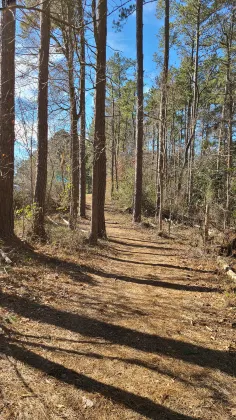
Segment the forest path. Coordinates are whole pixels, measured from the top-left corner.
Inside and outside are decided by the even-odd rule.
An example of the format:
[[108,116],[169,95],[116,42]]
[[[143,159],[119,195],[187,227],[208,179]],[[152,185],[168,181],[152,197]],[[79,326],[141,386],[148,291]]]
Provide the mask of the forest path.
[[[2,398],[0,405],[0,420],[13,419],[90,419],[98,420],[153,419],[233,419],[236,414],[236,384],[233,378],[235,371],[233,307],[229,297],[224,291],[224,284],[216,272],[213,259],[206,259],[189,245],[189,235],[194,235],[194,231],[186,233],[182,228],[176,229],[169,239],[159,238],[154,230],[141,228],[133,225],[129,216],[118,213],[108,204],[107,209],[107,229],[109,240],[100,247],[64,251],[56,244],[39,247],[36,252],[24,253],[19,264],[0,275],[0,314],[2,326],[0,330],[0,390]],[[83,230],[88,230],[89,221],[82,223]],[[61,228],[61,235],[66,235],[65,228]]]

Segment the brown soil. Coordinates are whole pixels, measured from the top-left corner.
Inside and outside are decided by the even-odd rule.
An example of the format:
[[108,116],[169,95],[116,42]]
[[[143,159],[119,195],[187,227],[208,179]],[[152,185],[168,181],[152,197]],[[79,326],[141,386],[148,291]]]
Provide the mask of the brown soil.
[[[195,235],[194,231],[175,229],[169,238],[157,237],[155,230],[133,226],[130,216],[119,214],[110,206],[107,212],[108,241],[98,248],[85,247],[77,251],[63,250],[55,245],[39,246],[34,252],[29,250],[18,254],[18,262],[11,268],[2,269],[0,277],[0,394],[0,420],[15,419],[44,420],[75,419],[113,420],[136,419],[236,419],[235,342],[235,327],[233,294],[227,281],[217,273],[215,261],[189,245]],[[88,221],[83,223],[83,230],[89,230]]]

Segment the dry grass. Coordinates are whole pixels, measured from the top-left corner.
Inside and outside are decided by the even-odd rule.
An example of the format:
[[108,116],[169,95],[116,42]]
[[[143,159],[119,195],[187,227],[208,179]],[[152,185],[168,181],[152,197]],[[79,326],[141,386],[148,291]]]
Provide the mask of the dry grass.
[[[0,315],[1,319],[0,340],[0,416],[1,420],[82,419],[116,420],[149,418],[154,419],[213,419],[233,419],[236,413],[235,388],[235,357],[234,300],[229,299],[228,281],[221,278],[217,272],[214,261],[189,246],[189,232],[176,228],[168,239],[158,237],[153,229],[138,228],[132,225],[130,216],[117,214],[109,206],[107,214],[109,242],[96,249],[81,245],[81,240],[76,249],[61,247],[59,239],[55,243],[37,247],[35,252],[25,250],[17,255],[17,262],[13,268],[4,270],[0,276]],[[84,222],[82,229],[88,231],[88,222]]]

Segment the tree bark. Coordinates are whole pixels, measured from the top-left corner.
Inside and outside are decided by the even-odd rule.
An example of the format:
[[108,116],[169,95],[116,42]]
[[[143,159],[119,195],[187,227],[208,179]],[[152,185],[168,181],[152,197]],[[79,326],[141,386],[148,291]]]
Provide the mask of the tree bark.
[[85,45],[84,22],[83,7],[82,0],[80,0],[79,5],[79,12],[80,16],[79,17],[81,25],[80,39],[81,43],[81,52],[80,57],[81,55],[80,70],[80,115],[81,113],[80,122],[80,217],[86,217],[86,147],[85,143],[86,139],[86,117],[85,94]]
[[136,42],[137,64],[137,98],[136,121],[136,134],[135,138],[136,144],[135,169],[135,185],[134,198],[133,221],[136,222],[141,222],[142,198],[142,193],[143,151],[143,0],[136,0]]
[[115,146],[115,107],[114,103],[113,88],[112,90],[112,112],[111,131],[112,138],[111,153],[111,197],[113,197],[114,193],[114,178],[115,160],[115,151],[116,153]]
[[188,188],[188,202],[189,210],[191,211],[192,192],[193,186],[193,166],[194,162],[195,142],[195,134],[197,121],[198,107],[198,78],[199,56],[199,52],[200,30],[200,24],[201,4],[201,0],[199,0],[198,5],[197,11],[196,34],[195,43],[196,47],[194,67],[194,73],[193,82],[194,86],[193,91],[193,99],[192,108],[191,123],[190,136],[191,140],[190,149],[189,170],[188,183],[189,187]]
[[232,61],[232,54],[233,40],[235,11],[232,14],[230,25],[230,32],[228,37],[227,50],[227,85],[229,86],[228,93],[229,93],[228,98],[228,126],[227,149],[227,160],[226,183],[226,214],[225,227],[230,225],[231,196],[230,194],[231,180],[232,159],[233,133],[233,113],[234,109],[233,86]]
[[[16,27],[14,10],[9,10],[5,9],[2,13],[1,24],[1,81],[0,134],[0,237],[7,239],[14,235],[14,219],[13,196],[14,174],[14,152],[15,130],[15,33]],[[7,1],[2,7],[6,6],[17,3],[14,1]]]
[[95,119],[94,142],[93,180],[92,197],[92,213],[91,224],[90,243],[96,244],[98,237],[102,238],[106,237],[105,216],[104,212],[105,202],[106,180],[106,157],[105,122],[105,102],[106,80],[106,48],[107,26],[107,0],[99,0],[97,7],[97,20],[94,15],[95,24],[94,22],[96,48],[97,46],[96,75],[96,85],[95,108]]
[[46,1],[42,3],[42,12],[40,18],[40,40],[39,63],[38,97],[38,138],[37,161],[37,170],[35,191],[34,200],[36,208],[33,223],[33,232],[34,236],[42,240],[45,240],[46,236],[44,221],[45,217],[45,203],[47,183],[47,166],[48,144],[48,88],[49,66],[50,33],[50,2]]
[[223,149],[223,145],[222,143],[224,138],[225,132],[225,127],[226,107],[226,103],[228,95],[228,75],[226,75],[225,87],[224,92],[224,101],[222,106],[221,117],[219,132],[218,142],[217,161],[217,165],[216,163],[217,169],[217,171],[218,173],[221,167],[222,159],[221,153],[222,154],[223,151],[223,155],[224,153]]
[[164,169],[164,162],[165,144],[166,128],[167,106],[167,85],[168,79],[169,57],[169,0],[165,0],[165,38],[164,57],[164,61],[162,81],[161,101],[160,106],[160,112],[159,135],[159,146],[158,169],[158,180],[157,203],[157,209],[156,209],[158,216],[158,226],[160,233],[162,230],[162,223],[163,201],[163,191]]
[[79,189],[79,150],[78,127],[78,123],[77,106],[76,102],[74,80],[73,71],[73,67],[69,67],[69,75],[70,107],[70,114],[71,126],[70,130],[71,136],[71,187],[70,208],[70,212],[69,225],[72,230],[76,229],[78,214]]
[[[69,225],[70,229],[74,230],[76,229],[78,214],[79,188],[79,148],[78,125],[78,117],[76,97],[74,74],[74,53],[75,49],[74,42],[74,38],[71,27],[69,27],[65,34],[65,45],[68,68],[69,91],[70,103],[70,124],[71,146],[71,183],[70,206],[70,210]],[[72,14],[72,10],[68,6],[68,21],[71,21]]]
[[[199,0],[197,7],[197,13],[195,43],[194,43],[196,47],[194,64],[193,85],[193,100],[191,106],[191,114],[190,121],[187,138],[187,141],[185,149],[184,160],[183,165],[181,169],[178,184],[178,192],[180,192],[183,175],[185,169],[188,164],[189,158],[189,151],[194,151],[192,145],[195,140],[195,134],[197,121],[198,109],[198,77],[199,55],[200,28],[201,0]],[[188,188],[187,192],[188,194],[188,198],[191,197],[191,191],[190,191],[192,183],[192,173],[188,173]],[[191,179],[191,184],[189,183],[189,179]],[[192,170],[190,167],[190,171]],[[192,51],[193,54],[193,48]]]

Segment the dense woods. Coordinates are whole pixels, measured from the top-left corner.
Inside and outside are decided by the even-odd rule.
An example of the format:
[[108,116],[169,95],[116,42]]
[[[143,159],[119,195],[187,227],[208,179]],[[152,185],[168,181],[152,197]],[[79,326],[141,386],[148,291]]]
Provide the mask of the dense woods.
[[[29,0],[16,2],[2,2],[1,23],[1,192],[1,236],[12,236],[14,213],[27,206],[32,206],[32,231],[37,238],[46,240],[45,215],[51,208],[68,208],[69,228],[76,229],[78,217],[85,217],[85,195],[92,185],[92,212],[90,241],[96,244],[98,238],[106,238],[104,208],[106,195],[111,196],[119,206],[132,209],[134,222],[141,222],[141,214],[156,217],[158,232],[163,230],[163,219],[203,225],[206,218],[219,230],[235,227],[235,58],[235,7],[233,2],[197,1],[167,1],[155,4],[157,17],[163,25],[157,33],[156,52],[153,59],[157,66],[154,82],[144,85],[148,75],[143,66],[143,10],[145,2],[132,3],[109,8],[104,1],[85,3],[73,0],[44,2],[40,6]],[[136,61],[117,51],[106,56],[107,20],[113,19],[114,31],[121,31],[134,12],[136,16]],[[70,145],[65,155],[62,144],[58,144],[55,157],[49,154],[50,144],[62,130],[68,133]],[[51,175],[47,176],[52,161],[58,156],[59,163]],[[86,97],[95,103],[88,108]],[[14,141],[17,146],[14,165]],[[52,194],[55,189],[61,188],[59,194]],[[25,185],[21,176],[25,170]],[[15,64],[21,69],[15,73]],[[15,35],[16,19],[19,23]],[[177,64],[173,65],[173,55]]]
[[[104,2],[85,4],[75,1],[60,2],[55,0],[38,5],[29,2],[3,2],[1,25],[1,207],[1,236],[13,235],[13,212],[25,206],[32,206],[33,217],[32,230],[37,238],[46,239],[45,215],[53,201],[55,208],[65,204],[70,209],[69,226],[73,231],[76,227],[78,216],[85,217],[86,180],[93,178],[92,197],[91,242],[96,243],[98,237],[106,237],[104,210],[106,192],[123,207],[133,208],[134,222],[140,222],[142,213],[149,216],[156,215],[158,230],[162,231],[162,218],[204,224],[206,210],[215,228],[224,229],[235,226],[234,120],[235,116],[235,8],[233,3],[206,1],[167,2],[155,5],[157,16],[164,23],[157,36],[156,73],[155,82],[144,91],[143,46],[143,2],[108,10]],[[132,13],[136,12],[136,73],[134,60],[117,51],[106,60],[106,47],[107,20],[116,12],[117,19],[114,23],[116,30],[121,31]],[[71,145],[66,157],[59,144],[56,152],[60,161],[60,173],[56,170],[50,179],[47,174],[53,156],[48,155],[48,145],[61,129],[67,130]],[[24,79],[29,82],[38,77],[38,88],[32,89],[32,100],[24,97],[24,89],[18,89]],[[15,178],[13,182],[14,140],[24,149],[23,158],[16,152]],[[15,78],[15,42],[18,48],[17,61],[22,70]],[[20,127],[19,134],[14,132],[14,102],[17,102],[16,119]],[[94,98],[94,107],[86,110],[86,95]],[[61,184],[61,193],[53,197],[54,183]],[[170,63],[170,53],[179,58],[177,67]],[[25,186],[21,183],[23,166],[26,171]],[[19,21],[15,41],[15,19]],[[31,189],[24,188],[31,178]],[[17,198],[13,198],[13,184]],[[39,60],[36,64],[37,48]]]

